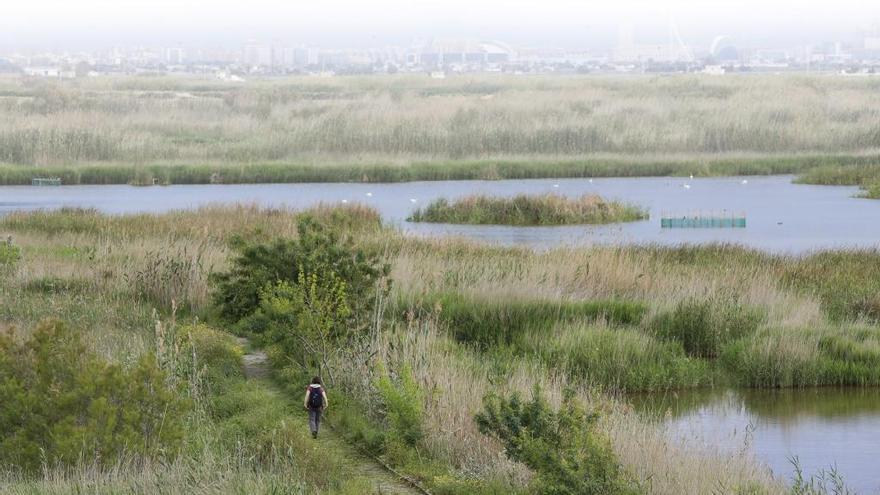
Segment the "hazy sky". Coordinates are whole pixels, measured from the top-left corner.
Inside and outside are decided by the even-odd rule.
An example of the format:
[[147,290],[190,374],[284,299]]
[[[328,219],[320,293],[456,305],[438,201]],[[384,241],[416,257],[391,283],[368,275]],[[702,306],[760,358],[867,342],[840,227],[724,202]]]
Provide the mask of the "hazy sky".
[[753,0],[726,1],[668,0],[663,1],[615,0],[599,2],[566,0],[285,0],[1,0],[0,5],[0,43],[7,48],[97,48],[118,45],[145,44],[235,47],[248,38],[289,43],[307,43],[328,46],[380,46],[388,44],[407,44],[415,37],[454,37],[495,38],[526,46],[604,47],[615,44],[620,23],[633,23],[637,42],[661,42],[666,40],[670,18],[674,18],[686,43],[703,43],[716,34],[728,34],[744,45],[805,43],[839,39],[855,39],[861,32],[880,24],[880,0],[868,1],[840,0],[819,1]]

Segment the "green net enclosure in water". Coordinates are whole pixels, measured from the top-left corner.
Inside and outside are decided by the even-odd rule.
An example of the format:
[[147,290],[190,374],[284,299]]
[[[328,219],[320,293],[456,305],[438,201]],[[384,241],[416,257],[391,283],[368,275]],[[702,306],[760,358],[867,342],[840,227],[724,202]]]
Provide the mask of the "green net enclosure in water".
[[661,217],[661,228],[746,228],[746,218],[745,214],[706,214],[684,215],[680,216],[663,214]]

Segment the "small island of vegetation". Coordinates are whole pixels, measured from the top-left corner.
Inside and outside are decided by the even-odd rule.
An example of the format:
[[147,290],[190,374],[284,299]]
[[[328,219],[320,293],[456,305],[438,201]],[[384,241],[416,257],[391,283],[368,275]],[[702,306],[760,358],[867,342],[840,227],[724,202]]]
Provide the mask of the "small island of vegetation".
[[416,210],[407,220],[413,222],[430,222],[435,223],[512,225],[521,226],[588,224],[602,224],[642,220],[649,216],[644,208],[616,201],[608,201],[597,195],[584,195],[575,199],[552,193],[540,195],[527,195],[523,194],[512,197],[493,197],[485,195],[472,195],[463,197],[452,202],[444,198],[437,199],[425,207]]

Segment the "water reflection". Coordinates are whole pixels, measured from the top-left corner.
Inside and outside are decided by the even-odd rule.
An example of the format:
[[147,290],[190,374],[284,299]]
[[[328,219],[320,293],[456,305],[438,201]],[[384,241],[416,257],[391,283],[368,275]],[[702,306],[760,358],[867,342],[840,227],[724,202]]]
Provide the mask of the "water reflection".
[[671,436],[736,450],[746,444],[780,476],[787,478],[793,473],[790,458],[797,455],[807,473],[813,473],[836,466],[850,486],[862,493],[880,493],[880,388],[830,388],[771,390],[705,390],[636,395],[630,397],[634,407],[651,419],[665,424]]

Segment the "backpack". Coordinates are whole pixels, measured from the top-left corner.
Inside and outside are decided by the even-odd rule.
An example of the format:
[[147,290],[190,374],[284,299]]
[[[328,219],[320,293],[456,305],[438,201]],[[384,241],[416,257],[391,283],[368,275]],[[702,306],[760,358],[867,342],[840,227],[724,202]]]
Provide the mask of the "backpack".
[[318,409],[322,408],[324,404],[323,402],[322,387],[310,387],[310,391],[308,401],[309,408],[314,409]]

